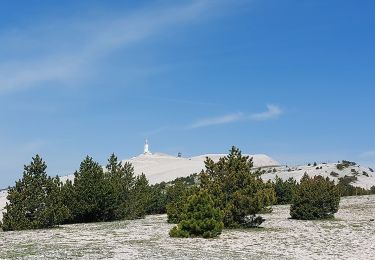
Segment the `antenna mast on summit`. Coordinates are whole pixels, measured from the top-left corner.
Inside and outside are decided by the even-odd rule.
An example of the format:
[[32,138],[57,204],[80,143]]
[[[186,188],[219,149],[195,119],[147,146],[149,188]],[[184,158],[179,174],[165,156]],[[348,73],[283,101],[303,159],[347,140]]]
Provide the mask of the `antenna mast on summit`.
[[145,139],[144,150],[144,154],[146,155],[150,155],[151,153],[149,150],[149,148],[148,139]]

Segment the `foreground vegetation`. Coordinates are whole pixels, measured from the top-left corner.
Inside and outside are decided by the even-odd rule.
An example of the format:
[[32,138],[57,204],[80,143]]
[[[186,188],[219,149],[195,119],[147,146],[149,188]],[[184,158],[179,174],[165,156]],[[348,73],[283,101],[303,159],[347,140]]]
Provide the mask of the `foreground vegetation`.
[[250,228],[259,227],[265,220],[260,214],[271,212],[273,204],[292,204],[290,213],[293,218],[302,219],[319,219],[332,218],[337,210],[341,195],[367,194],[375,192],[375,187],[368,191],[351,185],[353,181],[350,177],[340,178],[338,185],[327,179],[321,177],[309,178],[306,174],[299,185],[293,178],[285,181],[277,177],[275,182],[265,182],[260,178],[262,171],[253,169],[252,158],[242,155],[239,149],[233,147],[228,155],[215,162],[208,158],[205,163],[205,170],[198,174],[194,174],[186,178],[179,178],[169,183],[150,185],[145,175],[135,176],[133,166],[128,163],[122,164],[113,153],[104,169],[90,157],[86,157],[74,175],[74,181],[61,182],[58,177],[48,177],[46,164],[37,154],[29,165],[25,166],[23,176],[8,192],[8,201],[1,226],[4,231],[49,228],[62,224],[96,222],[139,219],[149,214],[158,214],[167,213],[169,223],[179,224],[169,232],[172,237],[214,237],[220,235],[223,228]]
[[289,205],[274,205],[272,213],[264,215],[267,220],[262,224],[262,228],[246,230],[240,229],[224,229],[218,239],[179,239],[171,238],[167,235],[173,224],[167,223],[167,215],[158,215],[146,216],[144,219],[69,225],[63,225],[58,228],[43,230],[34,230],[19,232],[0,232],[0,259],[124,259],[164,259],[168,260],[181,259],[324,259],[374,259],[374,239],[375,222],[369,221],[375,217],[375,195],[370,196],[358,196],[341,198],[340,209],[334,216],[338,219],[334,221],[302,221],[289,219]]
[[8,197],[9,202],[6,206],[1,227],[5,231],[31,229],[50,228],[60,224],[110,221],[124,219],[136,219],[145,217],[150,194],[150,187],[146,178],[143,174],[135,177],[133,167],[129,164],[122,165],[113,154],[109,159],[105,170],[89,156],[82,161],[79,170],[74,173],[74,181],[61,182],[58,177],[48,177],[46,171],[47,165],[37,154],[30,164],[24,167],[23,178],[16,182],[16,186],[9,188]]

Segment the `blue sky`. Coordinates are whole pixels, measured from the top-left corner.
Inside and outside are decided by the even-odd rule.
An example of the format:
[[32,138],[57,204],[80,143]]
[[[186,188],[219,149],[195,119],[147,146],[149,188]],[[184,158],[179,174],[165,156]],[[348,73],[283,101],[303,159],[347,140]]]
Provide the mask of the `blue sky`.
[[283,163],[294,164],[316,161],[354,160],[366,165],[375,166],[374,110],[375,90],[375,34],[374,1],[279,0],[125,1],[26,0],[24,1],[0,1],[0,168],[0,187],[11,185],[21,176],[24,164],[28,163],[33,155],[38,153],[47,161],[49,174],[72,174],[87,153],[103,164],[113,151],[122,159],[141,154],[144,139],[149,137],[151,150],[174,154],[181,152],[186,156],[208,153],[224,153],[234,144],[247,153],[266,153]]

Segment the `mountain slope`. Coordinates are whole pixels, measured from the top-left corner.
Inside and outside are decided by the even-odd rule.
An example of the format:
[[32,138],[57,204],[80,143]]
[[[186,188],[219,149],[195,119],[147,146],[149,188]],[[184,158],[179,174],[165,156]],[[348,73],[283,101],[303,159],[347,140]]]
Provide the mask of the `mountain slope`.
[[[345,176],[354,176],[358,179],[355,182],[351,183],[354,186],[363,188],[368,189],[375,185],[375,174],[372,169],[358,165],[352,165],[344,168],[340,170],[336,167],[340,164],[336,163],[332,163],[328,164],[319,164],[315,166],[310,166],[306,165],[304,166],[290,167],[282,166],[268,169],[265,174],[262,175],[262,179],[266,181],[269,180],[274,180],[276,176],[277,176],[285,180],[291,177],[299,181],[306,172],[310,177],[319,175],[333,179],[337,183],[339,178],[343,178]],[[273,172],[275,168],[276,172]]]
[[[156,153],[157,154],[145,155],[140,155],[124,161],[122,162],[130,162],[134,167],[136,175],[144,173],[152,185],[163,181],[171,181],[178,177],[186,177],[194,173],[198,173],[205,168],[204,162],[207,156],[216,161],[217,161],[222,157],[227,155],[221,154],[209,154],[188,158],[180,158],[164,154]],[[254,167],[266,167],[277,166],[280,164],[268,156],[260,154],[261,155],[250,155],[248,156],[253,157]]]

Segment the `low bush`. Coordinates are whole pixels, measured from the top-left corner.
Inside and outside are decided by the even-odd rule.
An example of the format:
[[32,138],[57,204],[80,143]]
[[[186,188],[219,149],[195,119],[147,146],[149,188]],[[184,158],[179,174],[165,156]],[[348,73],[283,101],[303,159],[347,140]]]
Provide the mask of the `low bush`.
[[184,238],[191,237],[196,237],[211,238],[216,237],[220,235],[224,227],[223,218],[223,213],[218,209],[214,207],[214,203],[212,199],[207,191],[201,191],[189,197],[181,215],[181,220],[179,224],[171,229],[169,233],[171,237],[180,237]]
[[293,219],[308,220],[329,219],[334,217],[334,215],[338,210],[340,199],[340,192],[334,182],[329,180],[329,178],[325,178],[321,176],[315,176],[312,178],[310,178],[306,174],[302,179],[300,185],[299,185],[294,198],[293,203],[290,208],[290,214]]
[[354,162],[343,160],[340,164],[340,161],[336,166],[338,170],[344,170],[346,168],[355,166],[358,165]]

